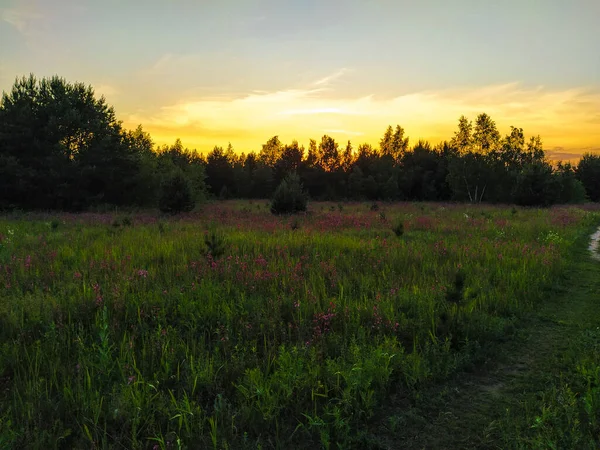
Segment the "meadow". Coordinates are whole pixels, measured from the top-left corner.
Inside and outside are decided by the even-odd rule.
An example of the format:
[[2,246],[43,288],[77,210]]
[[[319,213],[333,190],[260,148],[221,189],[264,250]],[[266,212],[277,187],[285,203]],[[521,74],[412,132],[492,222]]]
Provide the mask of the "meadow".
[[267,201],[231,201],[205,205],[201,211],[168,218],[152,214],[16,214],[0,217],[0,448],[130,448],[134,449],[377,448],[364,431],[389,396],[417,399],[423,387],[444,379],[488,354],[518,326],[520,317],[544,301],[553,283],[569,266],[571,246],[600,221],[600,214],[577,206],[542,209],[444,204],[400,203],[312,203],[305,215],[272,216]]

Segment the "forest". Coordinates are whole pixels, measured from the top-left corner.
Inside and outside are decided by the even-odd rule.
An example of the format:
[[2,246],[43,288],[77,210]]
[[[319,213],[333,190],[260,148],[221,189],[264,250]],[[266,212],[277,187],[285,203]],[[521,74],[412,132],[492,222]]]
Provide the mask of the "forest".
[[[4,92],[0,104],[0,210],[39,210],[84,211],[95,208],[120,207],[160,208],[164,211],[190,210],[208,198],[271,198],[286,176],[295,174],[309,199],[318,200],[444,201],[542,206],[600,200],[600,155],[585,154],[576,165],[550,161],[545,154],[540,135],[526,138],[522,128],[511,126],[510,133],[502,137],[493,118],[482,112],[473,121],[462,115],[453,136],[435,145],[423,140],[412,143],[401,125],[382,127],[384,131],[378,146],[366,143],[339,142],[325,134],[318,140],[311,139],[306,149],[296,141],[285,143],[276,135],[268,139],[260,149],[243,152],[229,144],[226,148],[218,146],[205,155],[189,149],[178,139],[171,145],[156,146],[140,124],[135,130],[126,130],[104,97],[96,97],[93,87],[79,82],[71,83],[57,76],[39,79],[32,75],[16,79],[10,92]],[[181,200],[174,206],[168,204],[175,196]]]

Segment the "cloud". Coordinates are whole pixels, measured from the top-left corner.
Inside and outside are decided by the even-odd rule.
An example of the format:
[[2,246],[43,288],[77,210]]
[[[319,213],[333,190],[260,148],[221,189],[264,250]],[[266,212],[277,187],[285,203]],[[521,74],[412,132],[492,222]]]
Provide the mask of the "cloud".
[[574,149],[570,151],[565,151],[564,147],[554,147],[556,148],[546,150],[545,153],[548,159],[552,161],[561,161],[566,162],[574,160],[578,160],[582,156],[583,152]]
[[314,82],[315,83],[312,84],[317,86],[330,84],[333,81],[341,77],[350,70],[346,68],[342,68],[330,75],[324,77]]
[[176,58],[173,54],[169,53],[163,55],[152,65],[151,70],[154,71],[158,71],[166,67],[176,59],[180,61],[181,61],[182,57],[180,57]]
[[117,96],[119,92],[118,88],[112,85],[104,84],[97,84],[91,83],[97,96],[103,95],[105,98],[109,99]]
[[0,10],[0,17],[3,21],[8,23],[18,30],[22,35],[29,36],[35,29],[37,24],[42,17],[42,16],[32,5],[24,5],[19,8],[11,8]]
[[600,155],[600,147],[595,147],[575,148],[567,150],[563,147],[555,147],[544,151],[549,160],[554,161],[573,162],[579,160],[583,155],[588,153]]
[[297,110],[286,110],[279,113],[281,115],[304,115],[327,114],[339,114],[337,115],[351,114],[360,115],[360,112],[346,111],[339,108],[324,107],[324,108],[301,109]]
[[600,91],[582,88],[552,89],[541,86],[527,87],[517,83],[510,83],[479,87],[415,92],[386,99],[370,96],[339,98],[323,87],[345,73],[341,69],[334,74],[310,84],[305,88],[274,91],[250,91],[246,94],[221,98],[186,98],[156,110],[151,114],[139,114],[126,120],[126,124],[142,123],[149,132],[156,130],[155,139],[160,142],[162,136],[188,138],[190,146],[196,146],[202,151],[210,150],[214,145],[223,145],[230,141],[239,150],[257,150],[270,136],[277,135],[285,142],[294,139],[305,142],[322,132],[347,136],[361,137],[361,142],[377,143],[388,125],[402,124],[413,143],[422,137],[435,143],[452,137],[459,117],[464,114],[473,121],[480,112],[486,112],[495,120],[502,134],[508,133],[510,125],[524,128],[526,136],[540,134],[547,148],[564,147],[563,153],[578,153],[585,147],[596,147],[600,142]]

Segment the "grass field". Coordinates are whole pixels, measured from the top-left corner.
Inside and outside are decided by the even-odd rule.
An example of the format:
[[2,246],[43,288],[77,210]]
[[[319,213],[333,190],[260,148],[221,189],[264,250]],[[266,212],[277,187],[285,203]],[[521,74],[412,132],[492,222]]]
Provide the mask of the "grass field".
[[[383,448],[366,430],[390,395],[412,401],[424,393],[424,388],[489,355],[519,324],[520,317],[545,301],[550,288],[572,262],[572,245],[600,221],[600,214],[580,208],[520,209],[505,207],[427,204],[312,203],[306,216],[272,217],[266,202],[226,202],[206,205],[200,213],[162,219],[150,214],[16,215],[0,218],[0,448],[212,448],[216,449],[295,448]],[[590,406],[595,415],[600,405]]]

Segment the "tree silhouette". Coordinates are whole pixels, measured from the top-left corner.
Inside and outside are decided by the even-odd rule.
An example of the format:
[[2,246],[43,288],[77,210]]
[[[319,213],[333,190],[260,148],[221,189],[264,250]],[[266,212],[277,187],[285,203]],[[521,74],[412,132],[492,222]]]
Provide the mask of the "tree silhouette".
[[474,129],[473,138],[473,142],[476,150],[484,154],[486,154],[493,150],[495,150],[498,145],[500,140],[500,136],[495,123],[487,113],[482,113],[477,116]]
[[472,122],[467,119],[463,114],[459,119],[458,128],[450,142],[450,145],[458,151],[459,153],[464,154],[472,150],[474,141],[473,134],[473,129]]
[[107,105],[103,97],[96,98],[93,88],[80,83],[67,83],[64,79],[57,77],[38,79],[31,75],[16,80],[11,92],[3,94],[0,104],[0,147],[3,159],[2,170],[18,174],[20,181],[6,192],[3,203],[26,208],[49,208],[80,209],[95,203],[123,204],[132,201],[130,195],[139,167],[134,148],[130,147],[112,108]]
[[576,171],[576,175],[583,185],[590,200],[596,202],[600,201],[600,155],[587,153],[582,156],[582,157],[577,166]]
[[271,198],[277,186],[295,173],[312,199],[454,200],[475,202],[516,202],[526,205],[548,205],[552,203],[583,201],[585,192],[591,200],[600,201],[600,156],[587,153],[575,167],[560,163],[553,168],[546,159],[541,138],[534,135],[527,140],[522,128],[511,126],[508,134],[501,138],[495,123],[487,113],[478,114],[474,124],[464,115],[459,118],[458,127],[451,139],[433,147],[427,141],[419,141],[411,149],[404,127],[388,125],[376,149],[367,143],[360,143],[355,152],[351,140],[342,149],[331,136],[325,135],[318,142],[311,138],[306,153],[297,140],[285,145],[276,134],[263,144],[259,152],[237,154],[230,142],[226,149],[216,146],[205,158],[194,150],[188,150],[178,138],[172,145],[156,146],[141,125],[130,131],[123,130],[113,110],[102,97],[96,98],[92,87],[79,83],[69,83],[57,77],[37,80],[33,75],[16,80],[11,91],[3,94],[0,104],[0,209],[63,209],[78,210],[103,204],[153,206],[164,205],[168,182],[175,180],[180,193],[188,188],[193,202],[200,201],[209,193],[222,198],[238,197]]
[[283,149],[283,145],[280,140],[278,136],[274,136],[263,145],[259,155],[259,160],[264,164],[273,167],[276,161],[280,159]]
[[317,164],[324,170],[328,172],[333,172],[341,166],[340,156],[337,142],[331,137],[325,134],[322,138],[318,148],[317,157]]

